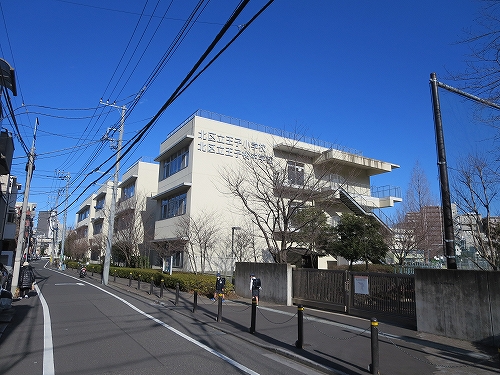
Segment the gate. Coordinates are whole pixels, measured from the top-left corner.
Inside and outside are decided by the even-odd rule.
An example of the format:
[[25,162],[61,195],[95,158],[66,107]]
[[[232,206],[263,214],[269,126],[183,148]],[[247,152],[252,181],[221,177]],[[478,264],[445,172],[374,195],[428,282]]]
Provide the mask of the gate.
[[336,270],[294,269],[292,274],[293,296],[293,303],[334,311],[342,312],[352,315],[370,318],[374,316],[379,319],[388,318],[416,326],[415,287],[414,275],[356,272]]

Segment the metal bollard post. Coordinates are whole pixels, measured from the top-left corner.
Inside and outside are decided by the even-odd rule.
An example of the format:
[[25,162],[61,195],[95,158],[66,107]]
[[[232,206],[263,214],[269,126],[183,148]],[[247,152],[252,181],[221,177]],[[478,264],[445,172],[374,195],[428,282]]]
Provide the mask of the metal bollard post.
[[223,294],[221,293],[219,293],[218,296],[218,309],[217,318],[217,322],[221,322],[222,320],[222,298]]
[[379,353],[378,330],[378,322],[376,318],[372,318],[371,321],[371,363],[369,367],[371,374],[380,374],[379,369]]
[[94,267],[92,267],[92,271],[91,275],[94,276]]
[[298,306],[298,315],[297,313],[298,321],[298,339],[295,346],[300,349],[302,349],[303,345],[303,312],[304,308],[300,303]]
[[161,279],[160,288],[160,298],[163,298],[163,291],[164,283],[164,279]]
[[141,275],[139,273],[138,278],[138,284],[137,289],[140,290]]
[[178,305],[179,295],[179,284],[177,281],[176,286],[175,304],[176,306]]
[[251,318],[251,324],[249,332],[253,334],[255,332],[256,320],[256,312],[257,302],[255,298],[252,298]]
[[198,292],[196,291],[194,291],[194,298],[193,309],[193,313],[196,312],[198,300]]
[[150,287],[150,293],[148,294],[152,295],[153,293],[154,284],[154,280],[152,276],[151,278]]
[[131,287],[132,279],[132,272],[130,272],[129,275],[129,285],[127,286]]
[[112,281],[116,282],[116,270],[114,270],[114,280]]

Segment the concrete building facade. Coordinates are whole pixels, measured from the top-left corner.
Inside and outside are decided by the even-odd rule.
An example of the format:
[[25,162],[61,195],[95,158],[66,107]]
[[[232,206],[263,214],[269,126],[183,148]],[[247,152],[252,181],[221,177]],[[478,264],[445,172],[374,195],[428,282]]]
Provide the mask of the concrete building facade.
[[[158,164],[139,161],[134,164],[123,174],[122,181],[118,183],[113,226],[113,247],[136,255],[145,254],[152,237],[152,231],[154,219],[154,202],[151,197],[156,194],[158,170]],[[80,244],[84,243],[88,247],[87,258],[95,262],[100,262],[105,253],[107,242],[110,220],[110,211],[113,193],[113,181],[108,181],[84,200],[76,214],[76,236]],[[148,238],[148,230],[151,234]]]
[[[251,160],[261,163],[278,162],[287,174],[285,183],[290,191],[297,190],[308,184],[314,185],[318,192],[328,192],[329,204],[324,206],[332,226],[344,212],[375,216],[375,210],[392,206],[401,200],[400,196],[392,195],[392,189],[373,189],[372,176],[390,172],[399,166],[395,164],[366,157],[359,152],[317,140],[252,123],[204,111],[197,111],[170,133],[160,147],[160,152],[155,160],[159,162],[158,192],[155,196],[157,215],[154,231],[154,240],[165,252],[173,255],[173,267],[189,271],[200,270],[209,272],[227,269],[234,263],[235,237],[254,230],[256,242],[252,261],[269,261],[267,248],[257,229],[250,226],[252,219],[240,200],[229,194],[220,174],[240,172],[245,161]],[[183,226],[190,221],[191,227],[202,221],[202,217],[214,218],[217,225],[207,246],[192,247],[181,234]],[[206,256],[203,251],[210,251],[206,264],[199,264]]]

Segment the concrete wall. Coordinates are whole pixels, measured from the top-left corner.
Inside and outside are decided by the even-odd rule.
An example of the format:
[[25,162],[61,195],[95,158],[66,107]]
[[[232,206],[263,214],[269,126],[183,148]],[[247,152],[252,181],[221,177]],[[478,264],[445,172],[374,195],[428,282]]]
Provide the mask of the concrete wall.
[[237,295],[247,298],[251,298],[250,283],[250,274],[254,273],[256,278],[261,278],[262,288],[260,292],[260,301],[266,302],[270,302],[292,306],[292,266],[289,264],[263,263],[237,262],[235,273],[235,290]]
[[495,346],[500,345],[500,277],[500,272],[462,270],[415,269],[417,327],[419,331]]

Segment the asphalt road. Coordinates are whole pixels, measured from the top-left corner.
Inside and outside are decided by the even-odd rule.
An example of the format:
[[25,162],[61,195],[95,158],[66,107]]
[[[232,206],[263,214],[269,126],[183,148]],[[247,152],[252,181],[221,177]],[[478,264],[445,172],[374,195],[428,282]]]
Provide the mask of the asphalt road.
[[[162,296],[158,287],[152,294],[148,283],[130,283],[128,279],[110,278],[108,287],[100,284],[100,275],[90,273],[86,279],[79,279],[76,270],[59,271],[44,268],[45,261],[33,262],[40,294],[14,302],[10,322],[6,317],[6,312],[0,313],[0,374],[44,375],[63,374],[223,374],[319,374],[352,375],[367,374],[370,361],[370,320],[347,315],[311,309],[304,310],[304,344],[302,349],[295,348],[297,337],[297,306],[283,306],[259,301],[255,334],[249,332],[251,305],[249,301],[235,297],[224,301],[222,319],[216,322],[218,305],[204,296],[199,296],[196,312],[193,294],[165,290]],[[480,347],[475,344],[419,332],[386,322],[379,324],[380,373],[386,375],[421,375],[425,374],[454,375],[487,375],[500,373],[496,349]]]
[[206,325],[153,303],[101,285],[94,279],[82,279],[50,269],[45,269],[42,261],[33,263],[37,277],[37,284],[40,294],[13,303],[17,312],[3,334],[0,343],[0,373],[7,375],[14,374],[30,375],[75,374],[262,374],[320,374],[317,371]]

